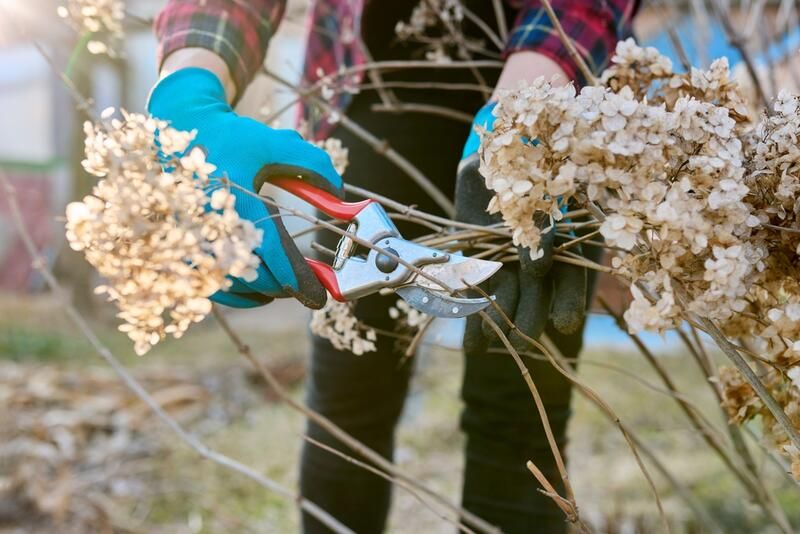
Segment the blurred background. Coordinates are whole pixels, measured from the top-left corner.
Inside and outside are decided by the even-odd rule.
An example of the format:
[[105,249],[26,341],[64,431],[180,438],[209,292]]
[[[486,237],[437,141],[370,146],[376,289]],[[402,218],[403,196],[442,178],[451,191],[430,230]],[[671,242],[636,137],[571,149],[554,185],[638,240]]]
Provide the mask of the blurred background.
[[[293,505],[197,457],[170,437],[92,352],[34,270],[11,220],[5,199],[0,196],[0,532],[296,532],[298,516]],[[210,445],[290,486],[295,485],[297,456],[303,433],[303,418],[276,401],[211,320],[192,328],[184,340],[165,340],[146,356],[137,359],[127,338],[117,332],[113,308],[92,294],[99,281],[83,258],[65,246],[62,217],[66,203],[88,194],[94,181],[82,171],[83,121],[58,75],[63,72],[99,111],[110,106],[141,112],[156,75],[152,19],[165,2],[158,0],[131,0],[126,3],[125,38],[118,59],[88,54],[75,32],[56,15],[59,0],[0,0],[0,169],[13,184],[27,224],[39,248],[77,306],[108,344],[167,410]],[[648,443],[725,527],[728,532],[771,532],[755,506],[681,416],[679,408],[651,387],[655,374],[609,317],[595,314],[590,322],[580,373]],[[400,431],[397,463],[457,501],[459,493],[462,438],[458,429],[461,353],[457,350],[462,325],[457,321],[443,321],[430,331],[416,363],[417,372]],[[649,490],[617,429],[585,401],[577,399],[568,454],[579,504],[598,531],[628,533],[658,531],[658,515]],[[754,0],[726,4],[769,92],[797,88],[796,61],[800,33],[795,2]],[[700,1],[670,2],[647,3],[636,22],[637,37],[680,62],[667,29],[678,33],[693,64],[700,67],[725,54],[741,73],[740,59],[711,10]],[[228,316],[257,354],[301,399],[307,348],[307,312],[294,302],[280,301],[259,310],[230,312]],[[718,425],[724,422],[707,387],[675,339],[650,336],[645,341],[680,382],[682,390]],[[272,42],[267,62],[272,70],[291,80],[299,80],[307,0],[290,0],[287,15]],[[451,529],[404,492],[396,492],[390,532],[447,532]],[[239,112],[261,119],[291,101],[292,95],[258,76],[239,104]],[[656,478],[676,533],[705,531],[667,484]],[[795,524],[800,526],[800,493],[765,459],[763,469]],[[280,116],[281,127],[293,126],[293,109]],[[46,62],[36,47],[41,45],[53,63]]]

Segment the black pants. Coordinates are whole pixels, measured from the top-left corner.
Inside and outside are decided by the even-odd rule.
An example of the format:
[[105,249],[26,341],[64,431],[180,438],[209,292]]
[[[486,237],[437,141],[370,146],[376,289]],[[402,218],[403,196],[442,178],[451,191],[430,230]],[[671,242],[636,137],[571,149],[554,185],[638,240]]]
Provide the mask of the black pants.
[[[537,491],[539,485],[524,465],[531,459],[555,485],[559,478],[534,402],[517,366],[508,354],[466,354],[462,394],[464,405],[461,426],[467,437],[462,505],[506,532],[565,532],[564,516],[549,498]],[[402,355],[393,350],[393,339],[379,339],[378,351],[360,356],[335,350],[326,340],[314,338],[308,388],[308,404],[379,453],[392,459],[395,428],[403,407],[413,367],[413,358],[401,365]],[[372,92],[357,96],[347,114],[407,157],[445,193],[453,195],[457,163],[470,126],[452,119],[409,113],[398,115],[375,112],[370,108],[378,99]],[[302,453],[301,494],[320,505],[358,533],[375,533],[383,531],[392,493],[389,482],[314,446],[306,444]],[[334,133],[350,150],[350,164],[344,180],[430,212],[439,211],[430,199],[398,168],[341,127]],[[557,440],[563,449],[570,410],[571,387],[547,362],[528,359],[527,364],[543,398]],[[397,298],[374,296],[360,300],[356,314],[367,324],[390,330],[394,327],[386,310]],[[477,93],[451,93],[448,105],[472,114],[482,105],[484,97]],[[582,334],[566,337],[551,330],[547,332],[568,358],[580,353]],[[345,447],[312,422],[307,431],[313,438],[337,448]],[[307,515],[303,517],[304,532],[327,532],[326,528]],[[404,101],[423,101],[419,91],[402,95]],[[418,228],[399,225],[404,237],[413,237]],[[319,237],[320,241],[335,247],[336,236]],[[425,76],[438,76],[429,70]]]

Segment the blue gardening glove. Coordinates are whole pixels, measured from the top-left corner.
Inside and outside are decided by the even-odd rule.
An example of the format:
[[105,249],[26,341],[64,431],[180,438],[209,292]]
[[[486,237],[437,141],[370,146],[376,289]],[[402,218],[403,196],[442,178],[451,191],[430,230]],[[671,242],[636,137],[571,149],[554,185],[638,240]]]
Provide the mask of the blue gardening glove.
[[[200,68],[184,68],[166,77],[152,89],[147,107],[152,116],[170,122],[172,127],[186,131],[197,130],[194,144],[206,150],[208,161],[216,166],[215,177],[225,177],[243,188],[257,193],[265,181],[276,176],[297,176],[317,187],[342,197],[342,179],[335,170],[328,155],[321,149],[305,141],[296,131],[273,129],[257,121],[237,115],[227,102],[223,85],[212,72]],[[261,259],[257,279],[251,282],[236,278],[228,291],[217,292],[210,298],[215,302],[239,308],[253,307],[265,304],[276,297],[294,297],[307,306],[320,309],[326,301],[326,293],[294,244],[277,214],[277,209],[236,188],[231,188],[236,200],[235,207],[240,216],[253,222],[263,233],[263,240],[254,252]]]
[[[519,248],[520,262],[503,267],[481,287],[488,293],[495,295],[497,304],[523,333],[533,338],[538,338],[550,322],[559,332],[570,334],[579,331],[583,324],[587,305],[587,274],[584,268],[562,263],[553,266],[553,247],[559,240],[553,238],[556,231],[552,230],[542,235],[541,246],[545,254],[535,261],[531,260],[528,248]],[[486,188],[484,179],[479,172],[480,162],[478,152],[480,140],[474,129],[477,125],[491,132],[494,121],[493,110],[496,104],[490,101],[475,115],[472,131],[467,139],[458,169],[455,202],[457,220],[480,225],[494,224],[502,220],[499,214],[491,215],[486,210],[493,193]],[[464,348],[467,353],[484,352],[495,335],[489,324],[484,324],[478,313],[468,317],[464,338]],[[507,335],[509,328],[493,307],[486,310]],[[524,339],[512,332],[509,340],[519,349],[529,347]],[[543,228],[550,224],[546,216],[536,222]]]

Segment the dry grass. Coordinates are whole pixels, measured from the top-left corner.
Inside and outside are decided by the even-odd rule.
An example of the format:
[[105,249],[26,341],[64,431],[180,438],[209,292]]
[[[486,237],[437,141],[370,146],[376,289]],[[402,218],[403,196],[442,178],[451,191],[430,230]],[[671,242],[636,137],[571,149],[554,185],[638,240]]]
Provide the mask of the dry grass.
[[[220,332],[210,323],[194,330],[179,342],[166,342],[144,358],[135,357],[126,338],[113,330],[112,320],[98,320],[104,339],[140,374],[187,374],[214,392],[215,403],[191,426],[209,445],[290,486],[296,482],[296,461],[304,424],[299,414],[265,399],[266,393],[233,352]],[[158,453],[140,460],[147,484],[144,492],[135,497],[114,497],[114,506],[134,532],[296,532],[298,516],[294,506],[209,462],[198,461],[196,455],[157,430],[147,436]],[[590,362],[619,366],[647,380],[654,379],[645,362],[632,352],[597,349],[586,354],[580,374],[627,420],[731,532],[769,532],[755,507],[743,502],[743,493],[713,454],[705,449],[672,401],[622,374]],[[654,532],[660,520],[647,487],[619,434],[585,401],[577,400],[570,435],[570,472],[583,515],[602,532]],[[403,469],[457,500],[460,482],[462,438],[458,430],[461,355],[452,351],[426,350],[417,363],[417,372],[399,436],[397,460]],[[0,358],[14,359],[22,366],[41,366],[75,370],[98,365],[88,347],[66,323],[48,298],[18,299],[1,298],[0,303]],[[260,356],[283,370],[286,383],[296,379],[307,349],[304,312],[291,303],[280,303],[259,311],[233,314],[231,318]],[[390,532],[452,532],[452,527],[443,523],[404,492],[397,492],[390,522]],[[662,360],[689,396],[701,406],[708,417],[719,424],[718,412],[691,362],[677,354]],[[788,486],[770,463],[762,466],[772,487],[780,487],[780,497],[795,524],[800,524],[800,498],[795,487]],[[667,514],[678,532],[701,532],[683,505],[662,485]],[[36,523],[0,525],[0,532],[36,531]],[[238,373],[245,381],[225,380]],[[295,395],[302,396],[302,387],[295,388]]]

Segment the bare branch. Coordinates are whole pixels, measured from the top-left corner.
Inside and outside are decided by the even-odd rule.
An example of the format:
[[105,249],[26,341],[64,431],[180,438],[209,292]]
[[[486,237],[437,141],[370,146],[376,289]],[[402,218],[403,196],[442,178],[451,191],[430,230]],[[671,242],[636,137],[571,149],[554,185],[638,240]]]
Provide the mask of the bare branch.
[[758,96],[767,113],[770,113],[770,104],[762,85],[751,56],[748,50],[744,39],[735,28],[725,7],[721,5],[719,0],[711,0],[711,4],[716,16],[722,25],[724,31],[728,40],[729,44],[738,50],[752,80]]
[[499,33],[502,40],[505,41],[508,39],[508,34],[509,34],[505,16],[504,8],[502,0],[492,0]]
[[383,112],[396,114],[409,113],[420,113],[433,115],[451,119],[471,125],[473,119],[471,115],[451,108],[440,106],[418,103],[397,103],[392,105],[374,104],[371,109],[376,112]]
[[[566,492],[566,499],[570,504],[572,513],[567,515],[569,520],[576,523],[585,529],[580,518],[572,487],[567,473],[566,466],[552,431],[547,413],[540,395],[527,367],[522,360],[518,353],[511,344],[508,338],[496,323],[484,310],[480,314],[484,322],[490,326],[513,358],[519,369],[530,391],[536,405],[551,451],[553,455]],[[489,297],[484,292],[484,296]]]
[[573,41],[565,32],[549,0],[542,0],[542,4],[545,9],[552,24],[556,30],[562,43],[581,72],[588,85],[596,85],[598,80],[587,65],[583,57],[578,52]]

